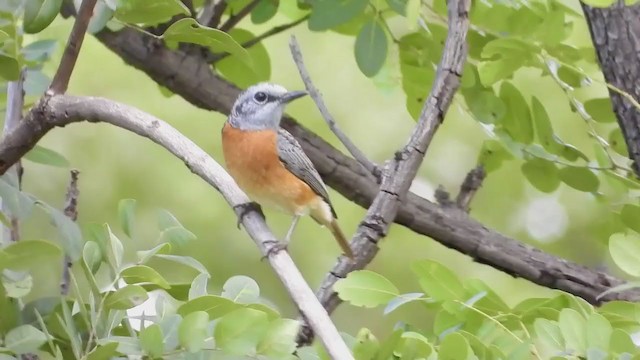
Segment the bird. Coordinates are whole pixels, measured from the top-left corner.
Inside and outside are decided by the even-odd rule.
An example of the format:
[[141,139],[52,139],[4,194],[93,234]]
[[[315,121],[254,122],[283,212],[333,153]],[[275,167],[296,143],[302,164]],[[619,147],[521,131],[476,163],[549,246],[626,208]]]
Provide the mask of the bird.
[[307,91],[289,91],[281,85],[266,82],[262,82],[251,86],[239,94],[221,131],[223,156],[229,173],[240,187],[252,199],[250,203],[244,204],[239,216],[240,222],[250,207],[257,210],[263,215],[262,206],[283,212],[293,216],[292,222],[282,242],[278,242],[274,248],[278,250],[286,248],[301,217],[308,215],[319,224],[329,229],[345,254],[353,260],[353,253],[346,238],[337,221],[337,214],[331,202],[325,185],[317,170],[296,139],[287,131],[279,126],[285,107],[292,101],[307,95]]

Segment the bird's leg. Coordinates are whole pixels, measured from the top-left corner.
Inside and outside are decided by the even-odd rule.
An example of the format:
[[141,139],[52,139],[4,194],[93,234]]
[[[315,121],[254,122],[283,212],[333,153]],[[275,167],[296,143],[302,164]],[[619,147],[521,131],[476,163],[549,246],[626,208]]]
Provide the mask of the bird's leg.
[[244,218],[249,212],[254,211],[258,212],[262,218],[266,220],[264,213],[261,206],[257,203],[253,201],[244,203],[234,206],[233,208],[236,213],[238,217],[237,226],[239,230],[241,225]]
[[263,259],[273,254],[286,249],[290,241],[293,232],[301,216],[296,214],[293,219],[292,223],[283,241],[282,242],[274,241],[265,241],[273,244],[267,251],[266,255]]

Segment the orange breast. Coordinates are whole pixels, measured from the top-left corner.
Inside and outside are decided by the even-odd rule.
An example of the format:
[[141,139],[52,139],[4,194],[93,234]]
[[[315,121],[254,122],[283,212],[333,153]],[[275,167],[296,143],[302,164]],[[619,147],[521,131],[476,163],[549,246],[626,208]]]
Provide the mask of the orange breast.
[[267,207],[272,207],[287,213],[305,215],[312,207],[316,207],[321,198],[314,193],[309,186],[287,170],[279,160],[277,148],[277,133],[271,130],[251,131],[241,131],[225,123],[222,133],[222,147],[227,169],[240,187],[255,201]]

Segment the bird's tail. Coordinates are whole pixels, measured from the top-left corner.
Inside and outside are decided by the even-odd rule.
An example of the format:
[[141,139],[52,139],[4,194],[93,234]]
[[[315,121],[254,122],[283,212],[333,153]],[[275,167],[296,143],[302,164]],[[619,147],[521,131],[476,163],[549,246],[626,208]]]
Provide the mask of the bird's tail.
[[337,220],[334,217],[328,227],[334,236],[336,240],[347,257],[354,259],[353,253],[350,247],[349,243],[341,229],[338,224]]

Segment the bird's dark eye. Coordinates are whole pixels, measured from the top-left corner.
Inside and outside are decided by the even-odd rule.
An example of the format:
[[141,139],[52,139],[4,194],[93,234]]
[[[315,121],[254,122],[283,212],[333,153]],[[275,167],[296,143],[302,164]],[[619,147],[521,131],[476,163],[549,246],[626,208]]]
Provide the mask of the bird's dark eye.
[[268,97],[264,92],[258,92],[254,95],[254,99],[259,103],[265,103]]

